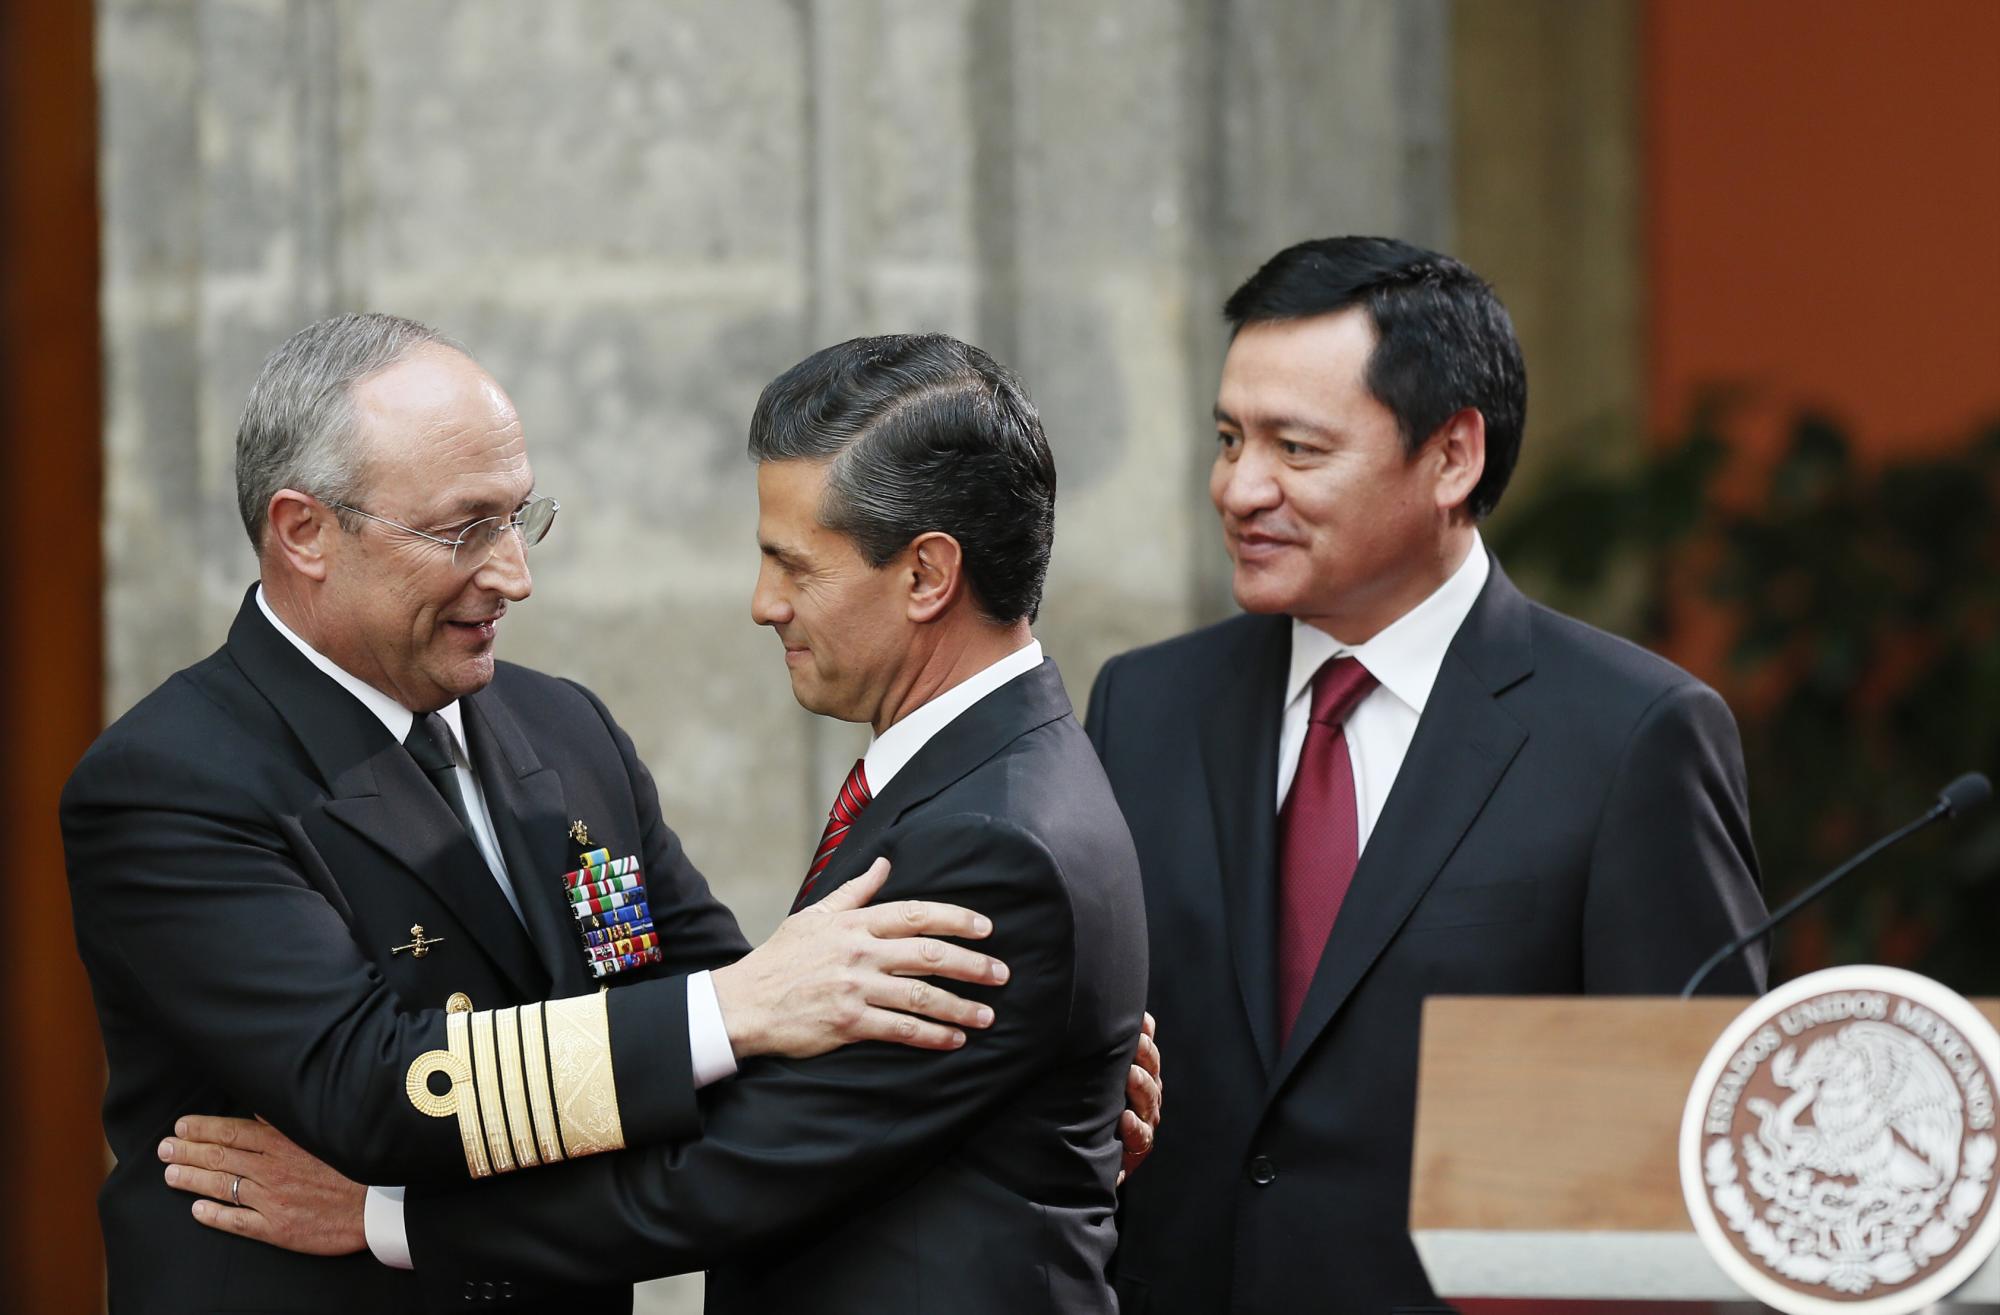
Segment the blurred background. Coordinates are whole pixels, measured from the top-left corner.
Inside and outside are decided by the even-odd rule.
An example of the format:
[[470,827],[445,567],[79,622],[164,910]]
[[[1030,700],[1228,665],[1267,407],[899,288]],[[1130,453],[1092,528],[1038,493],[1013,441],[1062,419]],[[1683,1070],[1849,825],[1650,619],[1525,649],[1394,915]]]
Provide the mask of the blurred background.
[[[243,396],[262,358],[296,327],[341,309],[384,309],[428,320],[463,340],[512,393],[562,522],[535,559],[537,595],[510,618],[504,656],[584,680],[609,701],[658,775],[670,819],[754,939],[776,924],[859,736],[795,708],[774,639],[748,622],[754,495],[743,430],[761,384],[815,347],[860,333],[935,328],[975,340],[1024,373],[1056,448],[1063,487],[1056,556],[1038,632],[1080,700],[1106,655],[1228,614],[1227,568],[1204,493],[1224,294],[1278,247],[1308,236],[1375,231],[1449,249],[1497,284],[1524,341],[1533,394],[1522,469],[1486,536],[1529,592],[1668,654],[1725,692],[1743,725],[1757,838],[1773,903],[1925,803],[1958,770],[2000,768],[2000,98],[1990,71],[2000,7],[1982,0],[1400,0],[0,0],[0,607],[1,804],[0,1109],[0,1306],[36,1314],[98,1309],[101,1051],[70,928],[54,802],[70,766],[106,721],[219,642],[255,567],[232,508],[232,439]],[[1777,937],[1777,977],[1858,958],[1915,966],[1970,994],[2000,994],[2000,827],[1942,829],[1888,859]],[[695,1278],[645,1288],[647,1315],[699,1309]]]

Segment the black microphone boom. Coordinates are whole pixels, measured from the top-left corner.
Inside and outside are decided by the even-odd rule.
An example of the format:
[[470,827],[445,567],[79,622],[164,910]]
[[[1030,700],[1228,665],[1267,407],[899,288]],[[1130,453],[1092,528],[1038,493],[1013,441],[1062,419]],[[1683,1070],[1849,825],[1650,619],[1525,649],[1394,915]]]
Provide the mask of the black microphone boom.
[[1941,818],[1959,816],[1986,803],[1992,797],[1992,783],[1982,773],[1970,772],[1957,777],[1941,791],[1936,802],[1922,815],[1871,844],[1768,916],[1763,922],[1716,952],[1694,973],[1679,996],[1687,1000],[1713,970],[1751,944],[1768,934],[1794,913],[1825,892],[1840,879],[1882,851]]

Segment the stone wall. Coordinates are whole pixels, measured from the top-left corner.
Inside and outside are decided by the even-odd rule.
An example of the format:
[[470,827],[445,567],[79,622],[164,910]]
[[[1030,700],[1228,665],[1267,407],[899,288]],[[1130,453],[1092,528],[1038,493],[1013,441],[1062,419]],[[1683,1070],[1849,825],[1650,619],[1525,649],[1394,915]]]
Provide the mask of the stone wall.
[[[840,776],[865,739],[796,709],[773,638],[749,623],[754,494],[742,436],[759,387],[814,347],[860,333],[934,328],[976,340],[1022,371],[1041,406],[1063,478],[1056,554],[1039,630],[1080,704],[1103,657],[1227,611],[1226,573],[1204,493],[1222,294],[1276,248],[1300,237],[1365,230],[1449,243],[1448,0],[675,0],[97,0],[103,139],[108,715],[218,644],[255,566],[232,507],[232,432],[245,391],[263,357],[294,328],[339,309],[386,309],[430,321],[466,342],[515,397],[542,488],[563,498],[561,524],[535,558],[536,597],[510,615],[504,655],[586,681],[610,702],[657,773],[669,815],[754,940],[780,917]],[[697,1310],[698,1279],[649,1286],[641,1311]]]

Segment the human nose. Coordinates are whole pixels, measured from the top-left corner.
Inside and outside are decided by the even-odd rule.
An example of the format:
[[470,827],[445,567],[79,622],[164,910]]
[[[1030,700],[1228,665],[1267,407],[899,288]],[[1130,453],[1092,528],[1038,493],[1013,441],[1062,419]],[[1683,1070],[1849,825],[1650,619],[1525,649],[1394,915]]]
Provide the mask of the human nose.
[[475,580],[481,587],[498,593],[516,603],[525,599],[532,593],[532,577],[527,561],[526,542],[517,527],[507,527],[498,535],[487,558],[475,572]]
[[792,609],[783,591],[777,572],[767,560],[760,567],[756,584],[753,588],[751,607],[753,622],[760,625],[776,626],[787,623],[792,619]]
[[1282,501],[1281,490],[1270,461],[1255,445],[1245,443],[1236,454],[1219,453],[1211,473],[1211,498],[1218,511],[1227,516],[1242,518],[1274,508]]

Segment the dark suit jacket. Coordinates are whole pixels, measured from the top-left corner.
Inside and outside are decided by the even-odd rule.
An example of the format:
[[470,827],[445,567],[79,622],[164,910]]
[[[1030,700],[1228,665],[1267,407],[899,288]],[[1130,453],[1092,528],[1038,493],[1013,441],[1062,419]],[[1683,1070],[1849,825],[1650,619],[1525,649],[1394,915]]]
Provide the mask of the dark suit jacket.
[[[1362,856],[1288,1045],[1277,1045],[1274,996],[1276,756],[1292,625],[1286,617],[1245,616],[1115,659],[1102,670],[1089,706],[1089,730],[1139,845],[1155,969],[1148,998],[1163,1046],[1181,1056],[1155,1154],[1125,1188],[1116,1281],[1126,1314],[1323,1311],[1365,1315],[1435,1302],[1406,1231],[1420,1005],[1431,994],[1656,993],[1677,991],[1702,958],[1761,915],[1738,738],[1728,709],[1710,689],[1654,655],[1526,601],[1496,566],[1445,658],[1411,745]],[[1761,961],[1734,963],[1710,980],[1717,991],[1761,990]]]
[[[926,744],[863,812],[819,883],[819,899],[886,853],[895,867],[880,901],[911,896],[963,904],[993,918],[989,949],[1012,967],[1011,983],[994,991],[946,984],[992,1002],[997,1021],[956,1052],[922,1052],[864,1042],[808,1061],[751,1061],[736,1078],[704,1091],[704,1136],[675,1150],[626,1152],[515,1175],[452,1192],[411,1193],[406,1217],[416,1269],[447,1303],[466,1280],[585,1282],[709,1267],[711,1312],[1110,1312],[1114,1307],[1105,1271],[1115,1242],[1116,1132],[1146,984],[1145,935],[1136,854],[1101,771],[1049,662],[981,699]],[[613,992],[613,1017],[651,1007]]]
[[[382,1183],[468,1180],[456,1120],[422,1116],[405,1096],[404,1077],[415,1056],[444,1045],[441,1007],[454,991],[487,1008],[594,990],[558,885],[580,848],[566,835],[572,818],[588,821],[592,842],[641,859],[669,964],[613,993],[653,996],[652,1030],[617,1074],[629,1137],[689,1136],[698,1126],[687,1048],[684,972],[736,959],[747,946],[661,819],[653,782],[601,705],[582,688],[507,664],[463,705],[468,742],[532,936],[509,907],[472,841],[413,761],[374,716],[277,634],[248,595],[223,649],[173,677],[107,730],[78,765],[64,793],[61,812],[77,942],[92,984],[110,1065],[103,1123],[117,1162],[99,1198],[114,1312],[421,1310],[416,1279],[363,1255],[327,1260],[296,1255],[201,1227],[189,1215],[190,1197],[165,1187],[154,1149],[181,1113],[261,1114],[353,1179]],[[422,959],[389,953],[418,924],[439,941]],[[627,1309],[630,1291],[620,1285],[587,1294],[591,1309]]]

